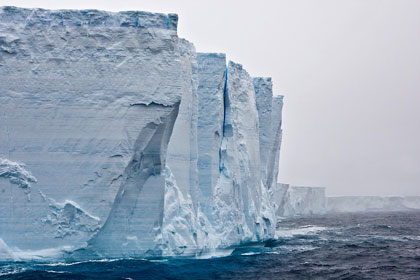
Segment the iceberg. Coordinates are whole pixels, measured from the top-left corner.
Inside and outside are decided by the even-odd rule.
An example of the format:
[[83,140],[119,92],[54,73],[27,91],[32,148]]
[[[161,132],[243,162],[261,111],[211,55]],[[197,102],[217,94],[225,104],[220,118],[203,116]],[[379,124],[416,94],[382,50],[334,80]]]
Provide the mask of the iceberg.
[[0,230],[0,260],[10,259],[17,260],[132,258],[171,256],[208,256],[247,242],[261,242],[274,237],[277,218],[277,187],[278,165],[282,133],[281,124],[283,97],[273,95],[271,78],[252,78],[240,63],[227,62],[225,54],[197,53],[193,44],[177,36],[177,15],[141,12],[119,12],[29,9],[5,7],[0,9]]
[[277,206],[277,215],[281,217],[306,216],[311,215],[325,214],[327,211],[327,199],[325,195],[325,187],[290,186],[289,184],[284,184],[278,183],[277,186],[276,196]]

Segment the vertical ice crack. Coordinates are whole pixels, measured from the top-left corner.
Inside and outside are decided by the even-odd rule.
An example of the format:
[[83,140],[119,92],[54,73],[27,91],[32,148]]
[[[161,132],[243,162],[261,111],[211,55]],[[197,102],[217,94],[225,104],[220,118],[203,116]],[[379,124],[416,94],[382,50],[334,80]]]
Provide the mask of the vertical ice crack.
[[225,134],[225,130],[226,114],[226,105],[228,101],[227,91],[227,87],[228,71],[228,65],[226,66],[225,75],[224,83],[223,96],[223,109],[224,107],[223,116],[223,127],[222,125],[223,136],[223,138]]
[[222,138],[220,142],[219,153],[219,171],[221,171],[224,169],[222,155],[222,146],[224,141],[225,135],[226,118],[227,110],[228,99],[227,92],[227,86],[228,72],[228,68],[229,66],[227,64],[224,77],[223,100],[223,114],[222,133]]

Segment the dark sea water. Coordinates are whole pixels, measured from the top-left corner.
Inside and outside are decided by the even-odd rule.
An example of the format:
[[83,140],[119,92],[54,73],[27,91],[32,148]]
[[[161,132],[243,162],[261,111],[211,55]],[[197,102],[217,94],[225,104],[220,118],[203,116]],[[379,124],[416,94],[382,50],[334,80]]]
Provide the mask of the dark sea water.
[[111,260],[60,264],[20,263],[0,263],[0,279],[420,279],[420,212],[398,213],[340,214],[283,220],[279,224],[278,239],[262,244],[237,248],[229,256],[207,259],[176,259],[146,260]]

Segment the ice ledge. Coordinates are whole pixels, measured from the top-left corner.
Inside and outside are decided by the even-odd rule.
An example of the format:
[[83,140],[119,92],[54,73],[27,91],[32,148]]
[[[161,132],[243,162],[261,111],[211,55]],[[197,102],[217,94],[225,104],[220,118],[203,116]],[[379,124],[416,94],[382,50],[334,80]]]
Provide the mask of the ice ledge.
[[173,30],[177,31],[178,18],[178,14],[167,14],[138,11],[109,12],[97,10],[57,10],[35,9],[21,8],[10,6],[0,7],[0,22],[5,23],[32,25],[40,24],[44,25],[77,26],[83,26],[87,25],[92,26],[121,27],[156,28]]
[[20,188],[25,189],[28,194],[30,192],[31,182],[37,183],[37,179],[28,171],[24,168],[25,166],[24,164],[11,161],[7,159],[0,158],[0,177],[7,178],[9,179],[10,183],[18,185]]

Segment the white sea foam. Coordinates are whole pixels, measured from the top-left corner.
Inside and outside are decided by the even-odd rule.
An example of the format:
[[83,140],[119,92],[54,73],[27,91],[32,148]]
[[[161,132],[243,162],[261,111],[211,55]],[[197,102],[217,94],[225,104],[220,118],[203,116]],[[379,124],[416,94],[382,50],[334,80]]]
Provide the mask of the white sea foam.
[[243,253],[240,255],[245,256],[258,255],[262,253],[260,252],[245,252],[247,253]]
[[283,229],[281,228],[277,230],[276,229],[275,238],[279,239],[280,238],[287,238],[299,235],[315,234],[319,232],[324,231],[328,228],[325,227],[315,226],[307,225],[309,226],[303,226],[298,228],[288,229]]
[[235,249],[221,249],[219,250],[215,250],[211,252],[207,253],[201,255],[196,257],[198,259],[207,259],[216,258],[225,257],[231,255],[234,250]]

